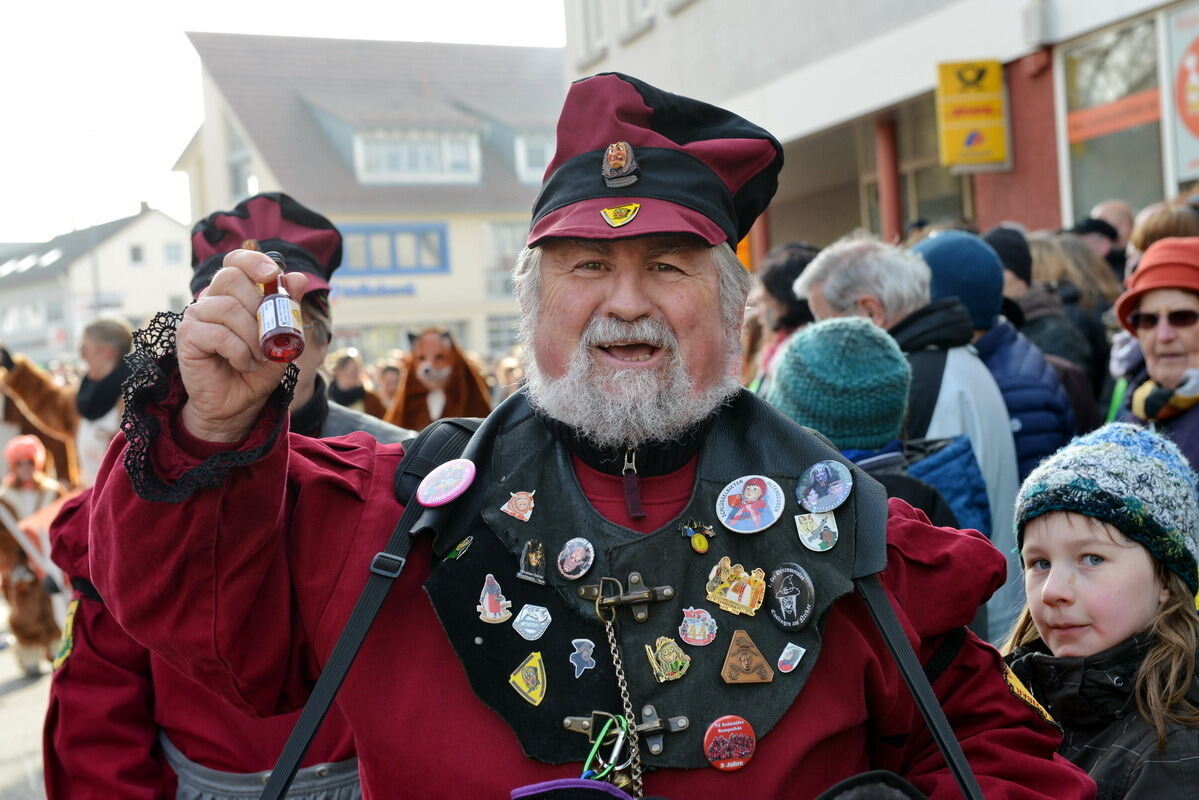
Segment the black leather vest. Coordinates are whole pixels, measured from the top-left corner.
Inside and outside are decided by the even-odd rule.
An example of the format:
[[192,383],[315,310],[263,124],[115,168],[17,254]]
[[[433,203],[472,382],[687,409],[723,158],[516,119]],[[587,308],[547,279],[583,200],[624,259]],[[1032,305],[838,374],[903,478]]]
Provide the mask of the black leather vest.
[[[884,555],[885,505],[879,514],[880,487],[809,430],[799,427],[744,390],[719,414],[701,447],[696,481],[688,507],[674,520],[648,536],[609,522],[592,507],[579,486],[569,453],[534,414],[522,394],[514,395],[484,423],[463,454],[475,461],[479,473],[469,491],[449,506],[426,510],[415,529],[435,530],[434,563],[425,589],[478,697],[507,721],[528,756],[550,763],[583,761],[589,748],[587,736],[563,729],[564,717],[588,717],[594,709],[620,715],[622,706],[605,630],[597,618],[594,602],[580,598],[579,587],[597,584],[601,576],[616,578],[629,591],[629,574],[639,572],[646,587],[672,586],[671,599],[648,604],[648,620],[635,622],[629,606],[618,608],[616,629],[633,708],[639,717],[650,704],[661,718],[686,716],[686,729],[665,735],[660,754],[640,748],[646,766],[684,768],[707,766],[702,739],[711,721],[732,713],[749,720],[760,742],[800,693],[819,655],[824,617],[835,599],[852,590],[852,577],[880,569]],[[752,616],[727,612],[705,598],[709,573],[723,555],[749,571],[759,567],[767,574],[788,561],[804,567],[815,585],[815,607],[806,628],[787,632],[772,621],[768,601]],[[835,512],[840,538],[832,549],[816,553],[799,542],[794,516],[803,512],[794,492],[800,475],[815,461],[837,459],[851,468],[856,488]],[[782,487],[786,503],[777,521],[753,535],[734,532],[722,526],[715,511],[719,493],[730,481],[752,474],[769,476]],[[770,683],[728,685],[720,676],[732,637],[736,630],[745,630],[775,673]],[[658,684],[644,650],[662,636],[673,638],[692,659],[687,673],[679,679]],[[509,677],[533,651],[541,653],[545,669],[545,698],[534,706],[509,685]],[[595,548],[595,562],[582,578],[568,582],[555,567],[563,543],[575,537],[586,537]],[[719,625],[715,641],[703,647],[683,643],[678,631],[687,607],[707,609]],[[512,619],[499,624],[484,623],[476,609],[488,574],[493,576],[511,605]],[[525,603],[548,608],[552,620],[540,639],[526,642],[511,625]],[[545,586],[517,578],[522,547],[531,538],[545,543]],[[705,555],[697,554],[677,529],[680,522],[694,518],[711,524],[716,532]],[[513,493],[535,491],[535,507],[527,523],[500,511]],[[577,677],[570,660],[575,638],[593,641],[596,666]],[[790,641],[807,650],[794,672],[781,673],[776,660]],[[444,555],[466,536],[474,537],[464,556],[445,560]],[[870,518],[869,533],[858,531],[861,516]]]

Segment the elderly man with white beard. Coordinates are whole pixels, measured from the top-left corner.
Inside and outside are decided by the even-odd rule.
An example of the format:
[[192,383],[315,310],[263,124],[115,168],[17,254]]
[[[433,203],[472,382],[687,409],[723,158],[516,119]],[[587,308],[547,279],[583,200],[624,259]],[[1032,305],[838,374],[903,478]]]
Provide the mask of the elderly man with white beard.
[[[411,549],[364,642],[335,700],[354,731],[364,796],[573,798],[738,796],[810,798],[863,774],[910,797],[957,797],[957,786],[853,583],[875,563],[904,633],[917,649],[986,797],[1083,799],[1095,790],[1084,774],[1055,756],[1059,733],[1007,685],[997,653],[964,631],[978,604],[1003,581],[1003,557],[976,535],[937,528],[900,501],[885,509],[874,485],[825,443],[737,386],[738,335],[750,280],[733,251],[774,195],[783,149],[768,132],[728,111],[610,72],[573,83],[559,119],[557,148],[534,207],[527,246],[514,267],[529,381],[482,422],[460,457],[432,471],[412,497],[395,476],[405,451],[359,435],[318,441],[287,434],[285,370],[261,358],[253,312],[274,266],[258,252],[236,251],[182,320],[161,319],[140,341],[122,448],[110,452],[93,501],[92,579],[123,627],[167,660],[242,708],[269,715],[303,704],[405,508],[422,507]],[[837,471],[843,491],[803,504],[812,467]],[[293,295],[305,279],[288,275]]]

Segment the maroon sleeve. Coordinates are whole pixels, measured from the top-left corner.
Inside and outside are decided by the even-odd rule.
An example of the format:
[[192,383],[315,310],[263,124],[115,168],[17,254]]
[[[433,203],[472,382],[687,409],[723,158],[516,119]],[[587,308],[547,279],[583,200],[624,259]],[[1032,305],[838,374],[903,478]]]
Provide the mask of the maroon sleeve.
[[[986,798],[1081,800],[1095,797],[1095,785],[1086,773],[1055,753],[1061,741],[1060,731],[1017,696],[1007,683],[1001,658],[995,649],[967,631],[964,642],[932,685]],[[1004,581],[1004,557],[978,532],[935,528],[902,501],[891,499],[888,529],[888,566],[883,575],[883,584],[923,664],[929,663],[947,635],[967,626],[977,608]],[[878,765],[901,774],[932,799],[961,797],[957,785],[907,689],[902,683],[898,688],[902,701],[893,705],[892,712],[906,718],[906,745],[891,751],[888,763]]]
[[[91,576],[114,617],[134,638],[186,675],[247,712],[268,715],[292,710],[303,704],[326,653],[317,653],[313,635],[322,623],[330,594],[343,579],[342,570],[356,536],[368,533],[387,537],[402,511],[391,491],[392,476],[403,451],[399,445],[382,446],[364,433],[327,441],[287,435],[279,410],[268,407],[247,440],[225,449],[199,443],[184,432],[176,414],[184,399],[178,389],[149,409],[160,424],[154,441],[140,445],[150,458],[125,459],[131,443],[119,435],[110,448],[95,483],[89,544]],[[151,470],[160,487],[194,486],[174,502],[143,501],[135,487],[148,483],[139,469]],[[213,451],[226,459],[213,481]],[[345,579],[365,583],[366,566]],[[251,452],[255,459],[241,464],[235,456]]]
[[42,741],[47,800],[99,800],[116,797],[132,800],[163,800],[174,796],[174,777],[158,753],[148,652],[129,637],[106,612],[102,603],[76,596],[63,650],[52,682]]

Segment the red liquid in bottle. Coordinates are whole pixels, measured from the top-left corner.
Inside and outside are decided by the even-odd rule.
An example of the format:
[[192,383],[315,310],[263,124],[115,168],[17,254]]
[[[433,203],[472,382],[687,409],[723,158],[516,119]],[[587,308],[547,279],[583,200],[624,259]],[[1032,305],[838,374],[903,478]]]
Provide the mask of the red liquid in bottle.
[[299,305],[287,293],[280,278],[286,266],[283,256],[274,250],[265,253],[280,266],[280,277],[269,281],[263,285],[264,296],[257,313],[261,346],[264,356],[269,360],[280,363],[290,363],[300,356],[304,349],[303,324]]

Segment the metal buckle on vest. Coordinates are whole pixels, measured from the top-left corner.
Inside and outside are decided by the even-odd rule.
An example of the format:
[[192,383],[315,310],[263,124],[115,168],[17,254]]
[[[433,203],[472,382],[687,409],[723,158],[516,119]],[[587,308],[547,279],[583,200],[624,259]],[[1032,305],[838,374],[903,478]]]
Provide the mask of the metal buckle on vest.
[[580,586],[577,590],[578,596],[585,600],[597,602],[598,607],[631,606],[634,620],[638,622],[648,621],[648,603],[673,599],[675,594],[672,586],[646,587],[639,572],[630,572],[628,579],[629,588],[627,593],[619,581],[613,578],[602,578],[617,584],[618,592],[614,594],[601,596],[601,584]]
[[[689,719],[685,716],[660,718],[655,707],[648,704],[642,708],[642,722],[636,726],[637,733],[644,737],[650,752],[657,755],[662,752],[664,744],[664,734],[685,731],[689,726]],[[615,717],[611,713],[600,711],[593,711],[589,717],[566,717],[563,721],[563,728],[569,731],[588,735],[590,742],[594,743],[597,732],[603,729],[604,720]],[[610,731],[605,744],[615,739],[615,731]]]

